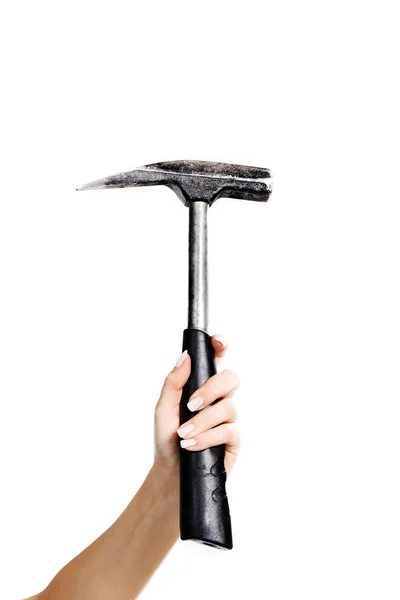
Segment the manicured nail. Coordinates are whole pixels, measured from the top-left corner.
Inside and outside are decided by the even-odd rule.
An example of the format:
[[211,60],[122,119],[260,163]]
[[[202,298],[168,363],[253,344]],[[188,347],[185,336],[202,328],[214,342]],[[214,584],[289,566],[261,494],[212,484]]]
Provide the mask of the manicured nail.
[[190,447],[195,445],[197,444],[197,440],[194,438],[186,440],[181,440],[180,443],[181,447],[184,448]]
[[175,368],[178,368],[184,364],[182,363],[184,363],[188,353],[187,350],[184,350],[180,356],[175,366]]
[[199,396],[198,396],[194,398],[187,403],[187,408],[188,406],[189,410],[193,412],[197,410],[203,405],[204,399],[203,397]]
[[178,435],[183,438],[191,432],[195,428],[193,424],[186,424],[188,425],[184,425],[177,430]]
[[225,337],[222,335],[216,335],[215,334],[214,339],[219,342],[224,346],[227,346],[227,342]]

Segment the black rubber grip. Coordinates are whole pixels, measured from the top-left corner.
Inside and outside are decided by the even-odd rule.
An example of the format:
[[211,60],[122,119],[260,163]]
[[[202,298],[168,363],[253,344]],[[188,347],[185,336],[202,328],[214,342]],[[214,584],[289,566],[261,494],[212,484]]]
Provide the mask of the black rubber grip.
[[[197,451],[180,448],[180,535],[182,540],[192,540],[223,549],[232,549],[232,536],[229,506],[225,488],[226,480],[226,474],[224,465],[225,445],[220,445],[205,450]],[[196,414],[187,409],[187,403],[191,394],[208,380],[216,371],[214,352],[210,337],[205,331],[194,329],[185,329],[183,339],[183,350],[187,350],[191,360],[191,373],[188,381],[184,387],[180,407],[180,425],[188,420]]]

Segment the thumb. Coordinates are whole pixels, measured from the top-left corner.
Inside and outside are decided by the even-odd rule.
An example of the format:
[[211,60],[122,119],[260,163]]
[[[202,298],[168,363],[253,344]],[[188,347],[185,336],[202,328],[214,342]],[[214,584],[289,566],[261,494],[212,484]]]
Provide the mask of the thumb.
[[190,358],[186,350],[185,350],[178,360],[175,366],[165,379],[158,403],[160,407],[172,407],[178,406],[181,398],[182,389],[188,379],[190,374],[191,364]]

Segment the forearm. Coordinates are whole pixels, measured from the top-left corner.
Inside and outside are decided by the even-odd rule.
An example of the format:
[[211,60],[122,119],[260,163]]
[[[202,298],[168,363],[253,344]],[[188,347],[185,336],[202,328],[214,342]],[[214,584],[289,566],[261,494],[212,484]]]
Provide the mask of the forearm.
[[87,548],[63,568],[40,596],[40,600],[116,600],[131,600],[137,596],[177,539],[179,531],[178,518],[178,477],[177,470],[167,471],[158,466],[154,465],[137,494],[114,524]]

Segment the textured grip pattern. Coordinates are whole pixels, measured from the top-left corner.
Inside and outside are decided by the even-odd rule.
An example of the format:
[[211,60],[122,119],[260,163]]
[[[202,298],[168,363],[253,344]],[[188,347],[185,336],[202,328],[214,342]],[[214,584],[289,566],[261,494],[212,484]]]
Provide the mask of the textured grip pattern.
[[[225,446],[221,445],[200,451],[190,451],[180,448],[180,532],[182,540],[193,540],[219,548],[226,549],[232,549],[232,539],[231,524],[228,501],[225,489],[226,475],[224,464]],[[213,348],[210,337],[205,331],[194,329],[185,329],[183,340],[183,349],[188,351],[191,358],[191,374],[188,381],[183,390],[180,408],[180,420],[181,424],[193,417],[193,413],[187,408],[187,403],[191,394],[216,372]]]

